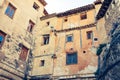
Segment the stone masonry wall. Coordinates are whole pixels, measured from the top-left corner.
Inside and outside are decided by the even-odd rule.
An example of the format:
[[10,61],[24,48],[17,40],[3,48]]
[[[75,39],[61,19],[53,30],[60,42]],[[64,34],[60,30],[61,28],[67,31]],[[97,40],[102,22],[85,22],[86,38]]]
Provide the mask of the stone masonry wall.
[[[32,68],[32,62],[31,55],[30,53],[34,51],[32,51],[33,49],[35,40],[34,36],[35,38],[36,27],[40,27],[37,24],[39,20],[39,16],[40,17],[44,15],[43,10],[44,12],[44,7],[40,1],[38,0],[27,0],[23,1],[19,0],[0,0],[0,32],[3,32],[5,35],[4,41],[2,47],[0,47],[0,79],[0,80],[4,78],[1,78],[2,77],[9,79],[9,78],[6,78],[10,76],[10,80],[11,79],[15,80],[19,80],[23,78],[26,73],[28,76],[28,70]],[[10,4],[16,8],[15,12],[13,17],[11,18],[6,14],[5,13],[7,9],[9,4]],[[20,55],[23,51],[22,45],[23,46],[28,49],[28,53],[25,54],[27,55],[22,54],[22,58],[24,56],[26,59],[24,61],[20,60]],[[31,22],[35,23],[34,28],[32,32],[29,32],[28,29],[29,21],[33,21]],[[40,6],[40,8],[39,10],[35,10],[33,7],[34,2]],[[19,74],[21,78],[19,78],[17,79],[16,76],[13,75],[16,74]],[[3,65],[3,63],[5,64],[7,65]],[[29,63],[31,64],[26,64]],[[28,66],[30,67],[25,67]],[[6,74],[8,73],[9,75]],[[19,72],[20,71],[22,72]]]
[[109,5],[109,9],[108,9],[106,14],[105,17],[105,26],[107,33],[108,35],[110,31],[113,26],[113,24],[118,18],[120,14],[120,1],[118,0],[113,0],[110,6]]
[[119,80],[120,74],[119,69],[120,71],[120,66],[119,68],[120,64],[120,53],[119,55],[120,51],[120,30],[119,32],[120,28],[120,20],[119,23],[114,23],[117,25],[113,26],[114,28],[113,27],[110,33],[111,36],[109,37],[111,38],[110,43],[109,42],[105,48],[104,48],[101,56],[99,56],[100,58],[100,62],[99,65],[100,63],[99,69],[99,73],[98,80],[109,80],[110,79],[115,80]]
[[[107,38],[108,43],[106,43],[106,45],[102,50],[102,52],[99,57],[99,63],[98,74],[98,78],[96,79],[101,80],[119,80],[120,74],[120,70],[119,72],[120,68],[120,53],[119,55],[120,51],[120,18],[119,20],[120,13],[120,9],[119,4],[120,4],[119,0],[114,0],[113,1],[110,6],[106,14],[105,19],[106,19],[105,26],[108,36],[108,40]],[[115,1],[115,3],[113,2]]]

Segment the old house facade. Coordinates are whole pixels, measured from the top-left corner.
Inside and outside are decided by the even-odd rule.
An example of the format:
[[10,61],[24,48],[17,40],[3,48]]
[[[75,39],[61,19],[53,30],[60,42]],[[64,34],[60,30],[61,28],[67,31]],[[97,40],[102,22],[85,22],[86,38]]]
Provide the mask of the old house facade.
[[99,56],[98,63],[98,75],[97,79],[100,80],[108,80],[110,79],[115,80],[119,80],[120,74],[119,69],[120,71],[120,61],[119,63],[120,59],[119,53],[120,49],[120,44],[119,46],[120,42],[119,39],[120,39],[119,35],[120,31],[119,33],[120,27],[120,17],[119,19],[120,13],[120,0],[104,0],[104,1],[100,9],[100,10],[97,15],[97,27],[98,33],[102,34],[103,35],[99,35],[99,39],[101,39],[100,42],[101,40],[100,44],[101,44],[97,52],[98,56]]
[[[98,64],[100,60],[98,60],[98,56],[96,54],[96,49],[99,45],[100,44],[105,43],[109,43],[111,39],[107,34],[112,35],[108,33],[112,27],[112,23],[117,22],[117,19],[119,15],[119,4],[119,0],[96,0],[93,4],[90,4],[80,7],[63,12],[59,13],[48,14],[44,7],[47,3],[43,0],[27,0],[23,1],[19,0],[15,1],[11,0],[0,0],[0,79],[7,80],[19,80],[26,79],[37,80],[35,79],[42,80],[49,80],[51,79],[58,80],[70,79],[68,80],[90,79],[92,80],[96,78],[95,73],[98,66],[102,71],[102,66]],[[101,58],[102,60],[102,56],[100,54],[99,59]],[[101,78],[101,74],[97,77]],[[98,21],[97,23],[96,21],[96,16]],[[118,12],[116,12],[116,9],[118,9]],[[115,15],[111,14],[115,13]],[[114,17],[114,20],[112,20],[113,18]],[[102,2],[103,1],[103,5]],[[102,3],[102,7],[101,6]]]
[[0,0],[0,80],[23,80],[23,78],[27,78],[26,74],[27,75],[31,75],[27,73],[31,70],[31,67],[27,67],[32,63],[29,64],[27,63],[32,61],[28,58],[31,57],[33,48],[34,46],[34,41],[35,39],[33,33],[34,35],[36,25],[39,17],[43,16],[47,13],[44,8],[45,4],[46,6],[46,2],[43,0],[21,0]]
[[36,32],[37,39],[36,40],[36,44],[34,52],[33,62],[32,77],[33,80],[36,79],[43,79],[41,80],[51,79],[62,80],[67,79],[71,80],[76,79],[95,79],[95,77],[94,73],[96,72],[97,68],[97,62],[96,47],[98,47],[99,41],[98,42],[98,37],[96,29],[96,20],[95,18],[98,11],[102,3],[100,0],[98,0],[93,3],[95,4],[91,4],[74,9],[70,10],[60,13],[56,13],[41,17],[40,20],[41,20],[38,25]]

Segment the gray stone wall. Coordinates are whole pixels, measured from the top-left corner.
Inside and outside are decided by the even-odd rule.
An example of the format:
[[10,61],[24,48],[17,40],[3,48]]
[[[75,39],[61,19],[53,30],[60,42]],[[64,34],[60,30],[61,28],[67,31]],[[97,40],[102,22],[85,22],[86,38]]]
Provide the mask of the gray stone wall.
[[[120,4],[119,0],[114,0],[113,1],[108,10],[105,16],[106,22],[105,21],[105,26],[108,36],[108,40],[107,38],[108,43],[106,43],[106,45],[103,49],[102,47],[102,51],[100,55],[99,55],[98,74],[98,78],[96,79],[101,80],[119,80],[120,78],[120,17],[119,19],[120,13],[120,9],[119,4]],[[113,2],[115,1],[115,3]]]
[[[23,30],[24,33],[18,33],[10,35],[7,34],[5,38],[4,44],[0,50],[0,76],[11,76],[11,79],[18,80],[22,80],[23,77],[24,79],[25,70],[26,72],[26,66],[27,66],[29,65],[29,67],[28,67],[27,68],[27,69],[29,68],[29,71],[32,67],[29,64],[27,64],[29,62],[31,65],[31,61],[32,62],[28,57],[31,57],[29,54],[31,51],[30,49],[32,49],[34,45],[34,39],[32,35],[28,32]],[[21,54],[21,48],[23,48],[19,45],[22,44],[24,45],[29,49],[28,56],[26,60],[27,61],[21,61],[19,58],[20,52]],[[18,76],[15,76],[15,74],[19,74]],[[13,72],[14,74],[12,74]],[[1,77],[0,79],[2,79]],[[8,71],[5,71],[6,70]]]
[[120,53],[119,55],[120,51],[120,19],[118,24],[118,22],[116,22],[112,29],[110,33],[110,36],[109,37],[111,38],[110,43],[109,42],[105,48],[104,46],[102,53],[99,57],[99,62],[100,60],[99,67],[99,71],[98,69],[99,73],[98,71],[99,75],[98,73],[99,77],[98,75],[98,80],[119,80],[120,74],[120,66],[119,68],[120,64]]
[[113,0],[110,6],[109,7],[109,8],[106,13],[105,16],[105,26],[107,33],[108,34],[109,34],[112,27],[113,27],[113,23],[117,20],[120,15],[120,1],[118,0]]

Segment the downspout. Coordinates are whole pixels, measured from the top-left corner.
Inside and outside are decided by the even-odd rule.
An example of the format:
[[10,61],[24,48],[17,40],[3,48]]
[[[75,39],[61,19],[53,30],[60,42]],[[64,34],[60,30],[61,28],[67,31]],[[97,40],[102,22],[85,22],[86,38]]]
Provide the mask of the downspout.
[[[80,48],[82,48],[82,37],[81,28],[80,31]],[[80,27],[80,21],[81,18],[79,16],[78,20],[79,18],[78,22],[79,20],[79,23],[78,23]]]
[[82,38],[81,29],[80,32],[80,46],[82,49]]

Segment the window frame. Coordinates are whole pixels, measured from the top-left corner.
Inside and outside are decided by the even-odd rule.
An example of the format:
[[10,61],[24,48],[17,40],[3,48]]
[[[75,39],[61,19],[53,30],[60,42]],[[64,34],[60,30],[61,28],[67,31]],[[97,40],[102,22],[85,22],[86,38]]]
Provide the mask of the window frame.
[[[9,18],[13,19],[14,16],[16,11],[16,7],[14,6],[10,3],[9,3],[5,11],[5,16],[6,14]],[[14,11],[12,14],[11,16],[11,11]]]
[[66,53],[66,65],[73,65],[78,64],[78,53],[76,52],[72,52],[74,53]]
[[28,32],[32,33],[33,29],[35,25],[35,23],[31,20],[29,20],[29,23],[27,29]]
[[[73,42],[73,34],[70,34],[66,35],[66,42],[72,42]],[[71,40],[69,41],[68,38],[69,37],[71,37]]]
[[33,4],[33,8],[38,11],[40,7],[35,1]]
[[46,66],[45,65],[45,60],[40,60],[40,67]]
[[86,32],[87,36],[87,39],[92,39],[93,35],[93,31],[88,31]]
[[[43,37],[43,45],[48,45],[50,41],[50,34],[44,34]],[[45,40],[45,38],[46,38],[46,39]]]
[[87,12],[84,12],[80,13],[80,19],[83,20],[87,19]]

